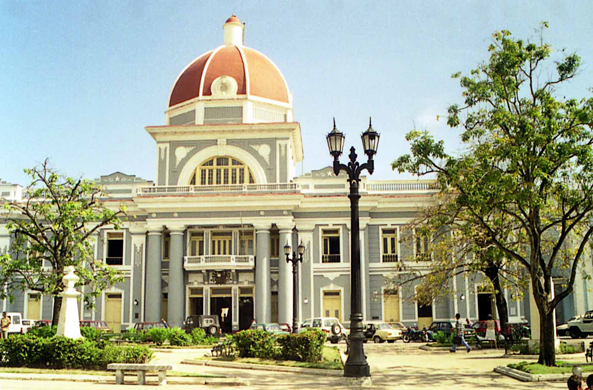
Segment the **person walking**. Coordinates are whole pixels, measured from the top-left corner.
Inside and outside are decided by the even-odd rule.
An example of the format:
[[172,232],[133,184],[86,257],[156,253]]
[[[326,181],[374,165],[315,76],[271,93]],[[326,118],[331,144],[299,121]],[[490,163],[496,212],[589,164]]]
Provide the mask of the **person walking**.
[[11,323],[11,321],[6,312],[2,312],[2,317],[0,320],[0,324],[1,336],[4,340],[8,338],[8,329]]
[[457,346],[457,344],[462,344],[466,347],[468,354],[471,350],[471,348],[467,343],[464,338],[464,335],[463,326],[460,320],[460,315],[458,312],[455,316],[456,320],[455,324],[453,342],[452,348],[449,352],[456,352]]

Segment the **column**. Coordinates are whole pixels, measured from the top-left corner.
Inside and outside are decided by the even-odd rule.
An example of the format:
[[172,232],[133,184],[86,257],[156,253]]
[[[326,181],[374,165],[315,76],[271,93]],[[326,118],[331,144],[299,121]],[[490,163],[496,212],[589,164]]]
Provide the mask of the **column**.
[[179,327],[183,326],[185,301],[184,296],[184,287],[185,289],[184,277],[183,240],[185,227],[175,228],[170,228],[169,272],[168,295],[168,319],[170,327]]
[[161,246],[162,234],[162,230],[159,226],[158,230],[149,230],[148,235],[148,248],[146,274],[145,295],[145,320],[148,322],[160,322],[162,314],[162,281],[161,277],[162,269],[162,250]]
[[283,323],[292,324],[293,312],[293,298],[292,265],[286,261],[286,257],[284,251],[284,247],[286,244],[291,245],[291,257],[293,252],[297,253],[297,247],[292,245],[292,227],[279,227],[279,267],[278,290],[278,322]]
[[313,253],[313,230],[315,225],[308,223],[306,224],[297,222],[297,228],[300,242],[306,247],[303,257],[303,262],[299,264],[298,275],[298,291],[299,297],[298,302],[298,313],[299,323],[305,319],[310,318],[315,316],[315,302],[313,268],[314,259],[318,254]]
[[147,235],[145,227],[132,225],[130,228],[131,236],[132,270],[132,284],[130,298],[131,303],[130,304],[131,308],[130,313],[131,318],[130,322],[140,322],[144,321],[144,316],[143,316],[145,304],[144,290],[146,279],[145,280],[146,264],[145,259]]
[[271,322],[271,286],[270,263],[270,226],[266,224],[266,227],[256,227],[256,249],[255,302],[255,320],[258,322],[263,322],[267,323]]

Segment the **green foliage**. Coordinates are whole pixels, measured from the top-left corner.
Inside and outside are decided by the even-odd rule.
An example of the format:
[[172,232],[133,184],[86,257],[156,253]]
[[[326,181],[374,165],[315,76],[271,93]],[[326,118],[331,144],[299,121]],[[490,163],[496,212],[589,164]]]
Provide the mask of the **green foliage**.
[[75,340],[61,336],[56,336],[48,338],[44,338],[28,335],[16,335],[0,341],[0,364],[5,366],[20,367],[72,368],[95,369],[106,369],[107,364],[114,362],[121,363],[144,363],[152,359],[152,352],[149,348],[142,346],[119,346],[82,339]]
[[49,338],[55,336],[57,332],[57,327],[55,326],[44,326],[42,327],[35,327],[31,328],[28,330],[27,335],[31,336],[35,336],[41,338]]
[[102,331],[93,327],[83,326],[84,327],[80,327],[81,334],[85,339],[93,341],[97,341],[101,340]]
[[277,338],[277,342],[280,347],[280,353],[277,355],[284,360],[290,360],[314,363],[322,361],[324,344],[326,340],[326,334],[318,329],[312,328],[298,334],[289,334],[281,335]]
[[186,333],[183,329],[176,327],[169,329],[168,335],[168,339],[171,345],[176,346],[186,346],[191,345],[192,341],[192,337]]
[[199,345],[202,344],[207,344],[206,341],[206,334],[203,328],[196,328],[192,330],[191,335],[192,340],[193,344]]
[[121,334],[122,339],[132,341],[130,342],[135,342],[143,340],[142,339],[142,334],[137,332],[137,330],[133,328],[128,328],[126,331]]
[[95,258],[91,236],[104,226],[111,225],[116,229],[120,228],[122,223],[120,218],[126,212],[123,206],[118,210],[108,209],[99,199],[102,189],[92,181],[71,178],[60,175],[50,168],[47,159],[41,166],[25,170],[32,180],[31,184],[24,190],[28,198],[22,202],[12,201],[4,203],[6,227],[13,238],[9,253],[0,255],[0,285],[8,287],[0,291],[0,298],[14,299],[14,293],[26,290],[38,291],[46,295],[56,296],[63,291],[62,277],[65,266],[74,266],[76,273],[80,278],[78,286],[85,286],[85,303],[90,307],[93,301],[90,297],[97,297],[105,288],[122,280],[117,270],[108,266],[100,259]]
[[162,345],[169,337],[169,328],[152,328],[144,333],[143,341],[149,341],[154,342],[158,346]]
[[[562,51],[552,54],[552,48],[540,36],[537,43],[513,38],[510,32],[504,30],[495,33],[489,49],[490,58],[467,75],[455,74],[461,86],[463,103],[449,106],[447,125],[461,130],[462,152],[455,155],[446,154],[443,142],[435,140],[427,131],[412,130],[407,136],[412,154],[399,157],[392,165],[393,169],[418,175],[436,174],[442,203],[451,206],[431,221],[432,231],[441,232],[448,226],[459,226],[460,232],[469,234],[470,239],[455,247],[473,246],[485,256],[472,256],[480,263],[489,258],[499,259],[511,273],[518,269],[516,278],[530,281],[534,292],[533,296],[541,318],[553,322],[553,311],[560,301],[572,293],[579,266],[593,233],[593,98],[573,99],[560,95],[556,92],[579,73],[580,57]],[[540,364],[555,365],[553,342],[555,329],[552,325],[541,328]],[[556,270],[562,270],[567,277],[561,291],[554,293],[551,281]],[[449,273],[464,272],[462,267]],[[547,28],[547,23],[542,23],[541,30]]]
[[452,332],[448,334],[442,331],[439,331],[434,334],[434,338],[437,343],[442,344],[452,344],[453,342],[453,334]]
[[277,349],[276,338],[273,334],[260,330],[249,329],[249,330],[240,331],[233,335],[233,340],[239,352],[239,357],[252,357],[264,359],[274,359],[277,355]]

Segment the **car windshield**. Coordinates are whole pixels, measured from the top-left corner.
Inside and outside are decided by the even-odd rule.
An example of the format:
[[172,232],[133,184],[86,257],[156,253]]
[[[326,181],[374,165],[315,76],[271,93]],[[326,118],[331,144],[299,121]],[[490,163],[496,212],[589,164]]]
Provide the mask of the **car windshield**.
[[22,323],[22,325],[26,325],[24,326],[30,325],[30,321],[28,320],[23,320]]
[[281,329],[279,325],[275,324],[269,324],[271,325],[267,325],[266,328],[267,331],[281,331]]
[[339,322],[338,321],[337,319],[325,319],[324,322],[324,326],[326,327],[330,327]]
[[390,324],[386,323],[382,323],[378,325],[378,328],[383,330],[388,329],[392,329],[392,326]]
[[393,329],[403,329],[405,328],[403,324],[401,323],[392,323],[391,325]]

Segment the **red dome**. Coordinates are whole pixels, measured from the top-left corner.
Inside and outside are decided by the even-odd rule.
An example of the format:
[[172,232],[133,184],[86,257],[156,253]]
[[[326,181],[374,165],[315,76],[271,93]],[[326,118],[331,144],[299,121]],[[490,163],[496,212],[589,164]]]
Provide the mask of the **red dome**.
[[237,18],[234,14],[226,20],[225,24],[228,23],[238,23],[240,24],[241,22],[238,17]]
[[[212,95],[211,86],[213,81],[224,75],[233,77],[238,84],[237,95],[252,95],[285,103],[289,103],[288,88],[280,71],[267,57],[255,50],[249,48],[236,46],[222,46],[217,49],[206,53],[195,60],[183,71],[176,81],[169,100],[169,108],[176,105],[195,98]],[[231,21],[232,17],[226,22]]]

